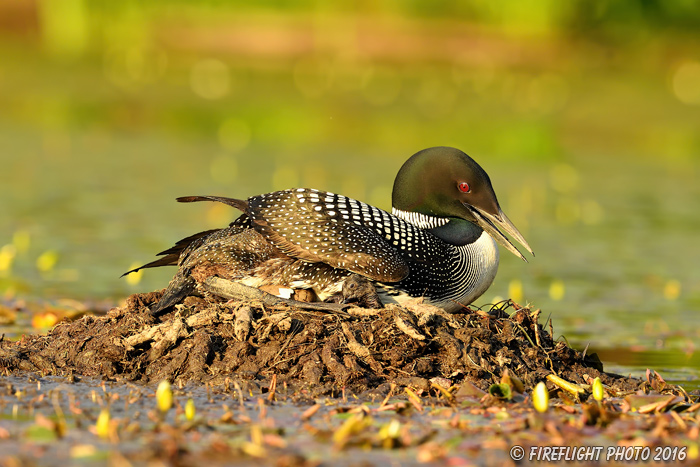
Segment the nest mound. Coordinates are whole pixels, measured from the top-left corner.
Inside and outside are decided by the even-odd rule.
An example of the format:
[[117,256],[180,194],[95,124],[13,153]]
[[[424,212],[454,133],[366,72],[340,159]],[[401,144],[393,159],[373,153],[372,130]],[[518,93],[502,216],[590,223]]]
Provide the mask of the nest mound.
[[506,369],[530,387],[553,373],[570,382],[587,384],[598,375],[606,386],[625,391],[637,389],[643,383],[639,380],[605,373],[596,355],[585,356],[553,337],[538,321],[539,310],[532,311],[509,301],[494,307],[489,312],[466,310],[459,314],[449,314],[435,307],[418,304],[402,307],[390,305],[383,309],[345,308],[337,311],[308,310],[277,299],[272,303],[254,299],[222,301],[218,296],[189,297],[168,314],[156,319],[146,311],[161,297],[162,292],[130,295],[124,306],[112,309],[106,316],[86,316],[76,321],[61,323],[45,335],[24,336],[19,342],[0,342],[0,368],[6,372],[27,371],[58,375],[82,375],[146,383],[168,379],[173,382],[222,384],[228,380],[243,381],[264,388],[273,380],[296,387],[306,387],[313,395],[336,394],[344,388],[358,393],[392,384],[427,390],[436,377],[442,386],[469,381],[482,390],[500,381]]

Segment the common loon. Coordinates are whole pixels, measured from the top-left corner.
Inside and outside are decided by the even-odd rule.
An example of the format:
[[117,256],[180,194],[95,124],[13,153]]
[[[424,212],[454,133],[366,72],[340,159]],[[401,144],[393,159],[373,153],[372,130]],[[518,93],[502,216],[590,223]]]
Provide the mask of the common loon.
[[[526,259],[501,231],[500,227],[534,255],[527,242],[501,209],[488,175],[472,158],[456,148],[436,147],[420,151],[407,160],[397,174],[393,188],[391,213],[342,195],[306,188],[291,189],[253,196],[245,200],[214,196],[194,196],[178,198],[179,202],[219,201],[239,209],[244,213],[226,228],[202,232],[181,240],[173,247],[160,253],[162,258],[130,271],[166,265],[178,265],[178,271],[161,299],[150,311],[155,314],[161,313],[194,291],[196,284],[211,276],[219,276],[255,287],[279,286],[289,294],[301,290],[311,290],[319,300],[331,300],[343,294],[344,281],[357,277],[372,284],[382,304],[401,303],[408,299],[422,297],[424,302],[453,312],[472,302],[485,292],[494,280],[499,262],[498,242],[519,258]],[[382,306],[376,299],[369,299],[370,306]]]

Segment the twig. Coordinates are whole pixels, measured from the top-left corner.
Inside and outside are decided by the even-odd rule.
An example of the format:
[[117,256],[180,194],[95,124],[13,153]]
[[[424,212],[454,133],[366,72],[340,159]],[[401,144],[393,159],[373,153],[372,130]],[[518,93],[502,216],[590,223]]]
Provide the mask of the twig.
[[533,323],[535,338],[538,347],[542,348],[539,333],[539,328],[538,319],[541,311],[542,310],[538,309],[531,313],[531,319]]
[[186,331],[183,326],[183,321],[178,317],[169,322],[153,326],[137,334],[130,336],[123,341],[128,350],[132,349],[136,346],[149,341],[157,341],[174,342],[180,337],[185,335]]
[[546,325],[547,323],[549,324],[550,332],[550,336],[553,340],[554,339],[553,334],[553,328],[551,318],[551,313],[550,313],[547,318]]
[[349,305],[343,305],[331,303],[313,302],[305,302],[277,297],[264,291],[235,282],[213,276],[200,284],[206,291],[218,296],[229,299],[242,300],[259,300],[263,305],[274,306],[279,306],[281,305],[316,311],[336,313],[351,316],[343,310]]
[[407,321],[403,319],[397,314],[395,316],[395,323],[398,329],[413,339],[421,341],[427,338],[417,330],[412,324]]
[[348,340],[347,346],[350,351],[358,357],[363,359],[371,356],[370,350],[365,346],[359,343],[356,339],[346,322],[342,322],[341,327],[344,334]]
[[246,340],[250,331],[253,315],[251,308],[248,306],[243,306],[236,311],[235,315],[234,330],[234,334],[238,340],[242,342]]
[[347,309],[347,313],[353,316],[362,317],[379,316],[383,310],[379,309],[372,309],[356,307],[351,307]]

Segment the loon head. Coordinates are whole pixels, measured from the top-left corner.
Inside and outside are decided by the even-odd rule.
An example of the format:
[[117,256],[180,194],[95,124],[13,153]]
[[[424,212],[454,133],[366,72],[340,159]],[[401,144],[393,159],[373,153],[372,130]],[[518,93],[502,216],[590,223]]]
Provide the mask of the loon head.
[[511,252],[526,261],[525,257],[499,229],[499,226],[534,256],[533,252],[525,239],[501,209],[487,173],[470,157],[458,149],[447,147],[435,147],[420,151],[407,160],[398,172],[394,183],[392,195],[392,205],[395,209],[407,212],[415,212],[431,216],[463,219],[480,227]]

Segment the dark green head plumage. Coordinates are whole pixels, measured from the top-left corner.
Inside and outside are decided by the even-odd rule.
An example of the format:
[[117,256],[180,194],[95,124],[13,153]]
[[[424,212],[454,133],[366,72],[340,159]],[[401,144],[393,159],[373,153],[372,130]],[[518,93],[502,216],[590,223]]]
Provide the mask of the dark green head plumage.
[[464,219],[487,231],[495,239],[513,253],[525,259],[505,235],[498,230],[497,226],[502,228],[532,253],[531,249],[518,230],[501,210],[489,177],[479,164],[466,154],[458,149],[447,147],[434,147],[418,152],[406,161],[399,171],[394,183],[392,198],[393,208],[405,212],[415,212],[435,217]]

